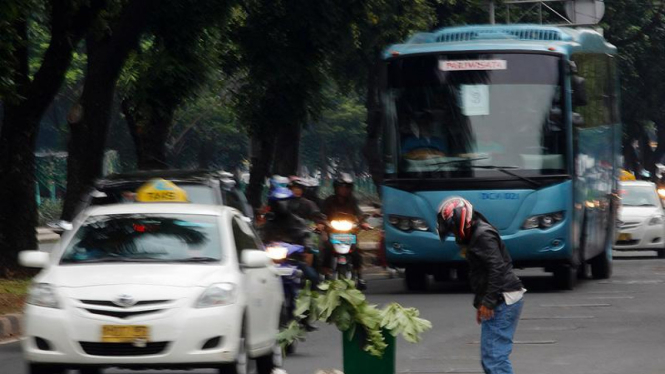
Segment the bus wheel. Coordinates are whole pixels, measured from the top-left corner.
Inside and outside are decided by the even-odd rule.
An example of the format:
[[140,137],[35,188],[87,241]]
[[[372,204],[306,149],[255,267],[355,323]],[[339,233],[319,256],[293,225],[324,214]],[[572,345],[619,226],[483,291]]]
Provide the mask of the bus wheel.
[[574,267],[567,265],[563,265],[554,269],[554,273],[553,274],[555,283],[557,288],[561,290],[572,290],[575,286],[577,282],[577,271]]
[[438,268],[434,275],[434,280],[438,282],[444,282],[452,280],[452,270],[454,270],[446,266]]
[[408,266],[405,270],[405,280],[406,286],[409,291],[426,291],[428,287],[428,276],[426,272],[421,268],[417,266]]
[[592,275],[594,279],[607,279],[611,277],[612,273],[612,262],[606,252],[604,251],[593,259],[591,261],[591,269]]
[[458,281],[467,282],[469,279],[469,271],[468,267],[463,267],[461,268],[457,268],[456,271],[456,276]]

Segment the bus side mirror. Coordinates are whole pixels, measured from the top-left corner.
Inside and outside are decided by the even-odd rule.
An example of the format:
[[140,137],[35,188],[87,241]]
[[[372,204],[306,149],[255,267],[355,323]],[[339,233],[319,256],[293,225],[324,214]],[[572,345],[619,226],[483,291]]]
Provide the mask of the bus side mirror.
[[574,74],[571,80],[572,90],[572,99],[574,107],[585,106],[588,104],[585,80],[585,78]]

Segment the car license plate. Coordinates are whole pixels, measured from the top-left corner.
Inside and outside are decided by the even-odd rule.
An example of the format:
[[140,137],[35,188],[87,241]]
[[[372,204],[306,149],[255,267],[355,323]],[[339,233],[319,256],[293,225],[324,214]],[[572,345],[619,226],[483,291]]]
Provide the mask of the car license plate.
[[352,234],[332,234],[331,237],[331,243],[336,244],[345,244],[347,245],[356,244],[356,235]]
[[346,265],[347,263],[347,258],[344,256],[340,256],[338,260],[338,264],[342,265]]
[[141,325],[104,325],[102,328],[102,337],[101,341],[105,343],[132,343],[138,341],[149,341],[149,327]]
[[618,241],[631,241],[632,239],[632,235],[627,233],[621,233],[618,238]]

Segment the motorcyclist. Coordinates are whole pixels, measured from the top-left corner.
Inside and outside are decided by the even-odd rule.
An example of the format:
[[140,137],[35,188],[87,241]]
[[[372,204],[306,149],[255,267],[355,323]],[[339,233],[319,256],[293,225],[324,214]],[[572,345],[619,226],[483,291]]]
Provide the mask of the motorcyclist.
[[[302,189],[301,182],[287,179],[277,176],[270,180],[271,188],[269,194],[268,212],[266,222],[263,227],[263,239],[264,243],[277,242],[285,242],[304,246],[306,252],[311,252],[312,247],[308,222],[313,221],[319,225],[325,223],[325,218],[314,203],[302,197]],[[298,263],[298,268],[302,271],[305,278],[311,282],[312,286],[316,286],[319,281],[319,275],[303,257]],[[313,331],[318,329],[309,323],[308,318],[302,321],[308,331]],[[287,181],[289,188],[284,187]]]
[[[334,194],[326,199],[323,204],[323,213],[327,217],[331,218],[341,214],[355,217],[359,223],[362,229],[367,230],[371,228],[369,224],[365,222],[365,218],[356,199],[353,195],[354,181],[353,177],[346,173],[340,173],[333,182]],[[364,287],[365,281],[362,276],[362,257],[359,248],[356,247],[356,250],[352,252],[352,262],[354,269],[358,275],[358,284]],[[333,255],[333,249],[330,243],[326,239],[323,251],[323,270],[325,274],[330,274],[332,265]]]

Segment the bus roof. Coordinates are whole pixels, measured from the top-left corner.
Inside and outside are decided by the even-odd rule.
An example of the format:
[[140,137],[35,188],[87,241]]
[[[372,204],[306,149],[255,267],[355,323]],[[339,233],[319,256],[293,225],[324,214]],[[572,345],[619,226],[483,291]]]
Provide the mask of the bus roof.
[[575,29],[571,28],[536,25],[480,25],[476,26],[468,26],[444,28],[431,32],[416,34],[405,43],[392,45],[384,51],[384,59],[400,56],[444,52],[475,51],[514,51],[551,52],[569,55],[575,52],[601,53],[616,54],[616,48],[605,40],[602,35],[594,30],[586,28]]

